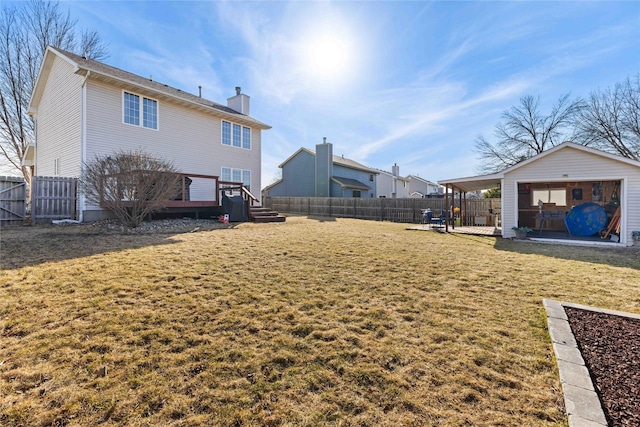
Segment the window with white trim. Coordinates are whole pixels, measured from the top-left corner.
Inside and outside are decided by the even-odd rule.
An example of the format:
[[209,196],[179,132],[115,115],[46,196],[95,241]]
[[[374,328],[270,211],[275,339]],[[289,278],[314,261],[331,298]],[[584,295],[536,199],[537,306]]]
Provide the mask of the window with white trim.
[[54,176],[59,176],[60,174],[60,158],[55,158],[54,161]]
[[243,127],[242,130],[242,148],[247,149],[251,149],[251,129],[247,127]]
[[222,123],[222,144],[239,148],[247,149],[251,149],[251,128],[223,120]]
[[136,126],[141,126],[145,128],[158,130],[158,101],[125,91],[123,94],[123,119],[124,123]]
[[242,182],[243,186],[250,190],[251,180],[251,170],[235,169],[236,168],[221,167],[221,180],[228,182]]

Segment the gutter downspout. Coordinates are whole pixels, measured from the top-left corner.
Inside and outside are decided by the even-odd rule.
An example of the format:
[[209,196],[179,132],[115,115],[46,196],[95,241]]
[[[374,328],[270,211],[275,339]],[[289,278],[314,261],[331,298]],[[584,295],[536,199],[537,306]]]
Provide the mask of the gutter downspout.
[[[84,170],[84,166],[86,162],[86,136],[87,132],[86,125],[86,115],[87,93],[87,87],[86,83],[92,71],[87,70],[81,85],[81,143],[80,176],[82,176]],[[84,211],[86,202],[84,194],[79,192],[78,203],[78,220],[83,223]]]

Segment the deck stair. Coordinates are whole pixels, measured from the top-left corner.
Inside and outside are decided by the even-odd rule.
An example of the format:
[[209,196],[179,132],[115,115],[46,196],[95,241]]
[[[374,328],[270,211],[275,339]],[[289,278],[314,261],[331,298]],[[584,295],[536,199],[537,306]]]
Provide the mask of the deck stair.
[[268,208],[260,206],[251,206],[249,209],[249,217],[251,221],[260,223],[275,222],[284,222],[286,219],[286,217]]

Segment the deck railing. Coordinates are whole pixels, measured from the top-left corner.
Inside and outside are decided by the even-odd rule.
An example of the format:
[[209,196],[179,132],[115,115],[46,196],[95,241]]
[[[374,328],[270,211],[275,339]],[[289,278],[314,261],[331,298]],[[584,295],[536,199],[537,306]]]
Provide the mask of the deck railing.
[[247,201],[249,206],[255,206],[253,205],[260,200],[252,194],[244,185],[244,184],[240,182],[222,181],[218,181],[218,189],[217,194],[221,195],[225,194],[229,192],[233,195],[234,193],[242,196],[245,201]]

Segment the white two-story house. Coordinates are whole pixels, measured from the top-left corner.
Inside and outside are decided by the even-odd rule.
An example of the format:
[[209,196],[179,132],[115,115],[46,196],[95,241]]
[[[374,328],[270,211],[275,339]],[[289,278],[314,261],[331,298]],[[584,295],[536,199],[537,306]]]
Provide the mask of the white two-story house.
[[433,196],[443,196],[442,187],[437,184],[415,175],[409,175],[405,177],[400,176],[400,169],[398,165],[394,164],[391,172],[384,171],[380,170],[376,178],[377,197],[392,198],[421,198]]
[[[236,87],[236,95],[228,99],[226,106],[163,84],[60,49],[47,47],[29,106],[29,114],[34,118],[36,127],[36,142],[27,151],[23,164],[31,165],[35,176],[81,177],[82,166],[97,156],[113,154],[117,152],[142,150],[154,156],[170,161],[181,172],[190,175],[190,201],[203,200],[217,205],[219,197],[213,182],[217,180],[242,183],[257,194],[261,186],[261,131],[271,128],[250,116],[250,99]],[[100,207],[92,205],[80,195],[78,205],[79,220],[89,221],[101,218],[106,214]]]

